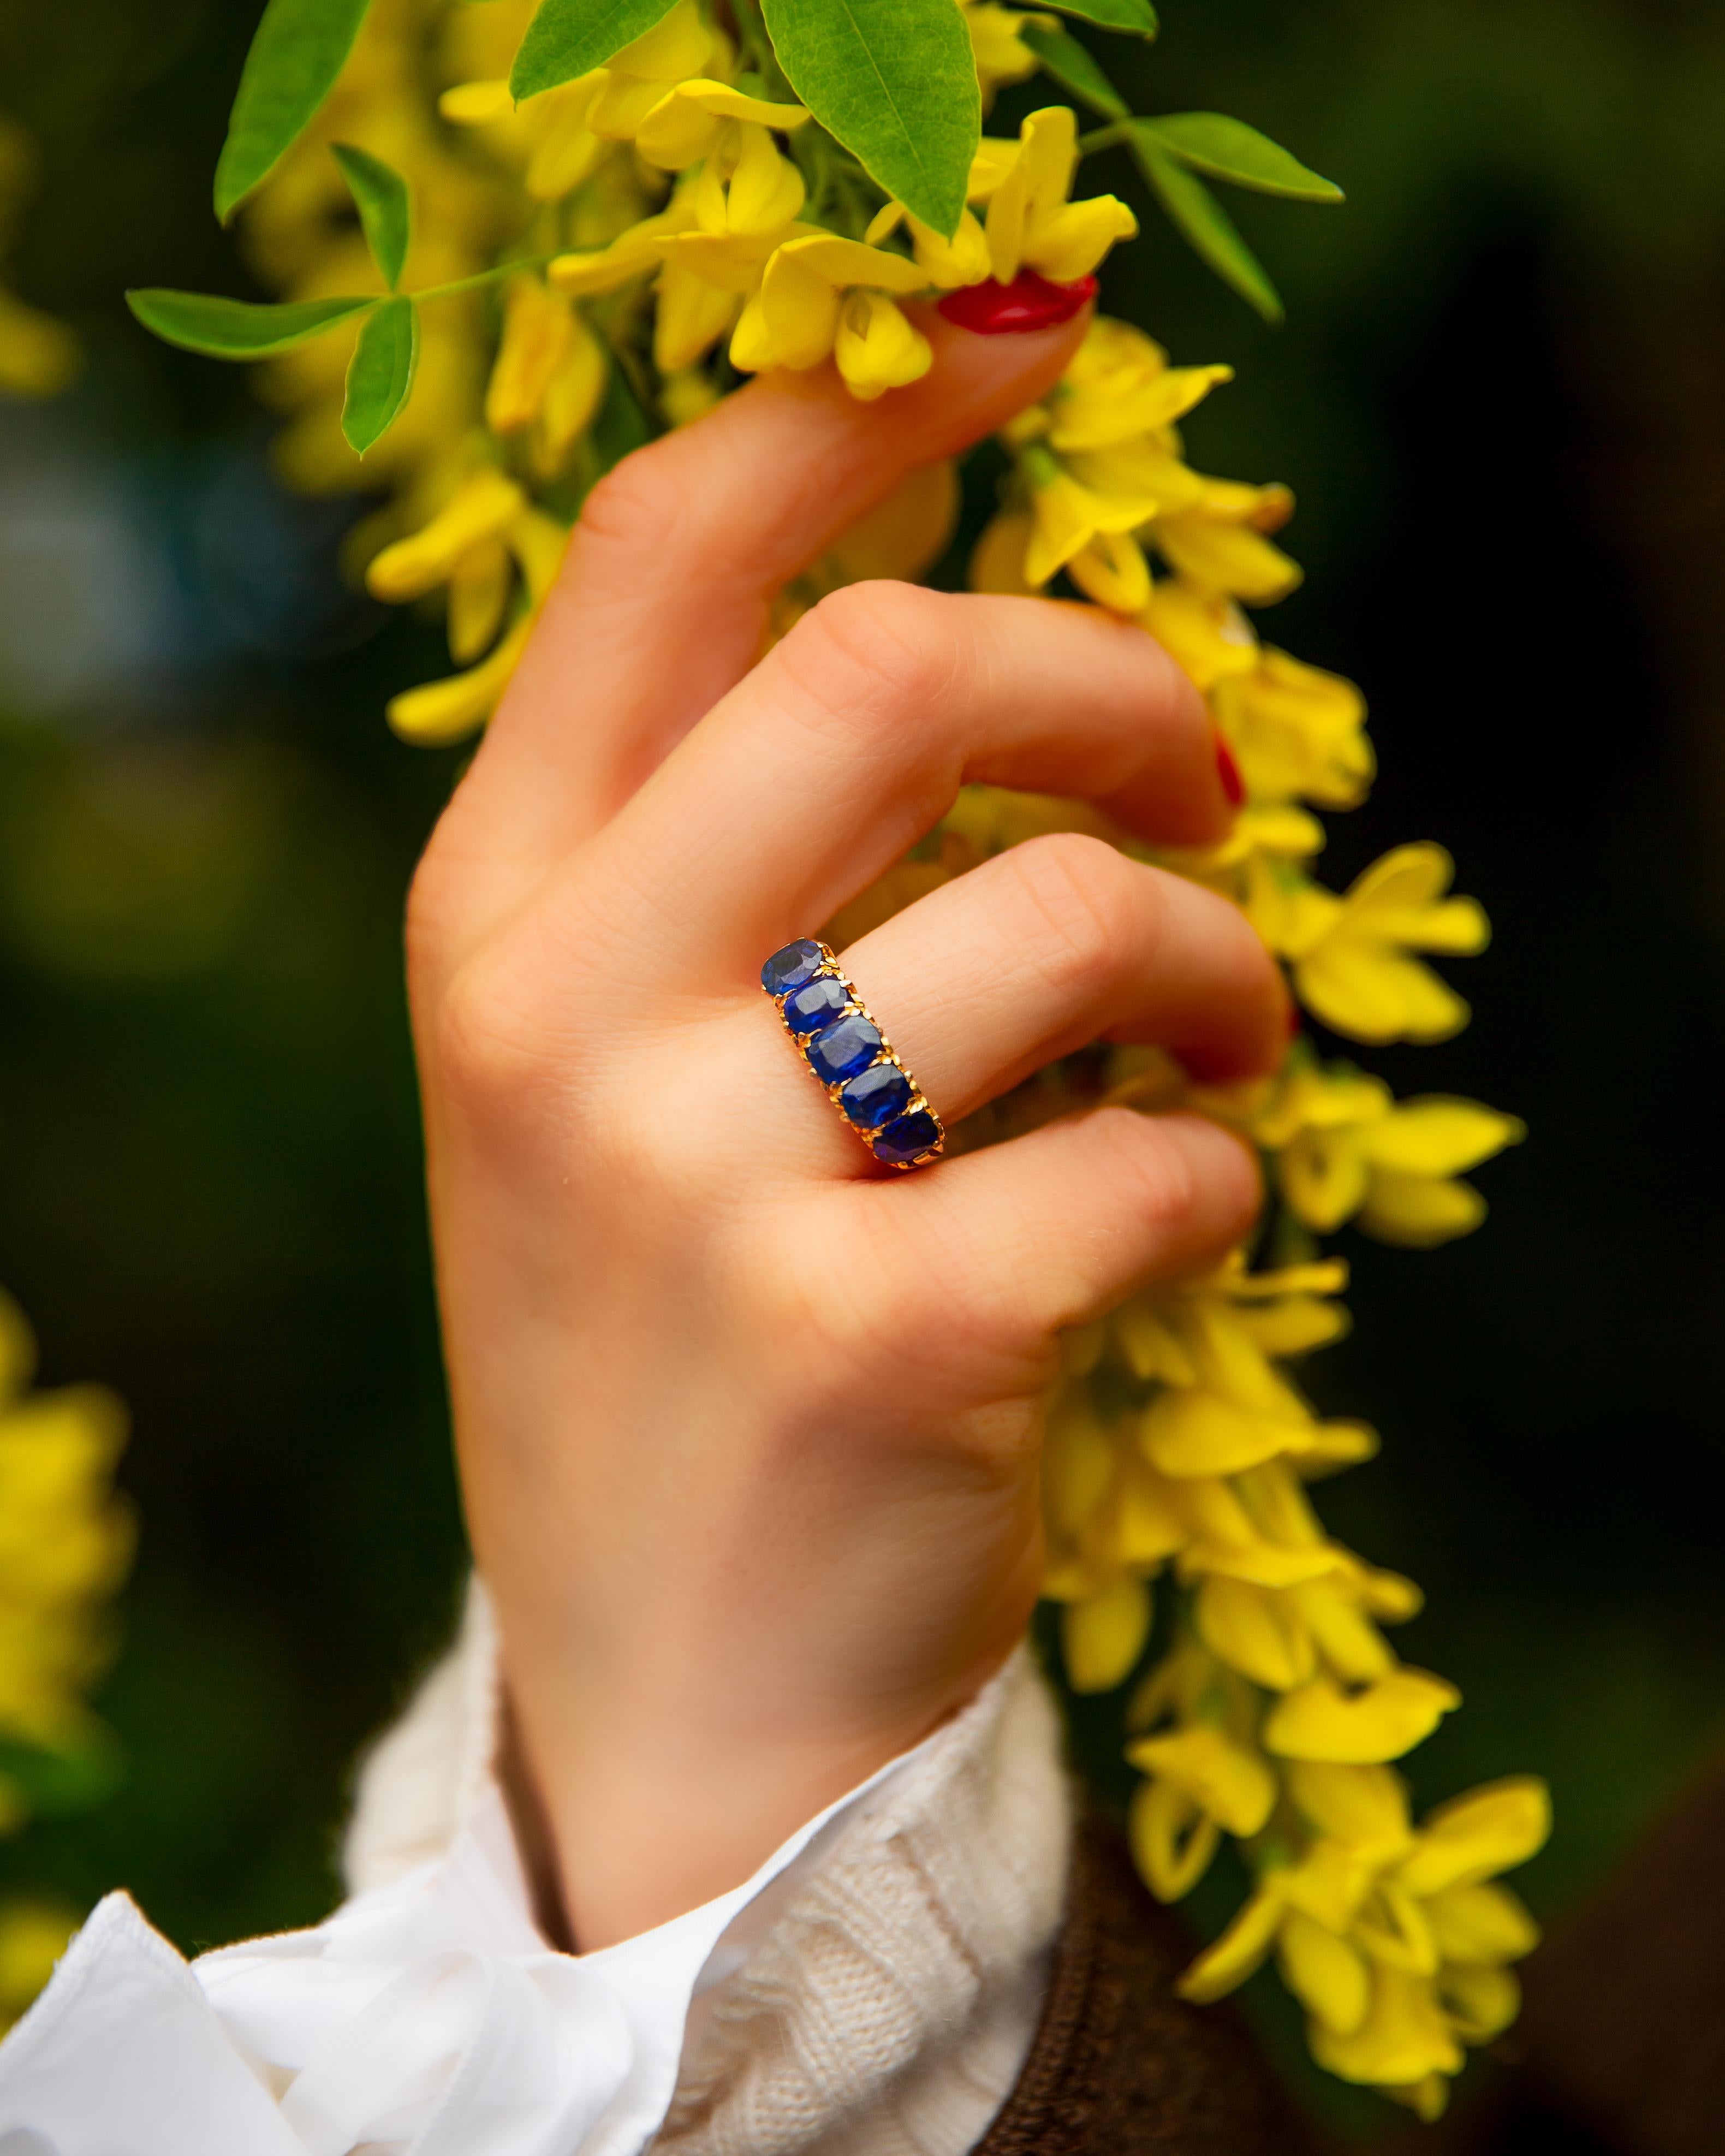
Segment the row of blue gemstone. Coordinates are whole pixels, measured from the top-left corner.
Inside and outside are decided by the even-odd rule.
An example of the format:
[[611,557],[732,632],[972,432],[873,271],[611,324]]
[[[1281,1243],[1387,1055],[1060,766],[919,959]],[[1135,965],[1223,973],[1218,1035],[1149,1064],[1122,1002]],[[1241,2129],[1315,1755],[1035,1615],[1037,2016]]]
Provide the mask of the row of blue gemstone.
[[854,1004],[845,984],[825,969],[829,963],[820,944],[802,938],[774,953],[762,968],[762,987],[782,1003],[783,1018],[817,1075],[829,1087],[838,1086],[838,1101],[849,1119],[868,1139],[877,1158],[893,1164],[905,1164],[929,1152],[940,1139],[940,1126],[927,1108],[906,1110],[913,1089],[901,1068],[883,1055],[884,1043],[878,1028]]

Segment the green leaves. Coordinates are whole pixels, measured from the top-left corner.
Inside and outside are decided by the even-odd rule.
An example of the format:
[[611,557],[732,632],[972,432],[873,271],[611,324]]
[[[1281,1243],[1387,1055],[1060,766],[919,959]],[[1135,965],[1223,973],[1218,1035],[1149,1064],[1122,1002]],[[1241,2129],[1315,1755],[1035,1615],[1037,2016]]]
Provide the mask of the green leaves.
[[370,0],[269,0],[244,68],[216,173],[214,192],[215,212],[224,223],[241,202],[270,172],[316,114],[341,69],[366,13]]
[[1170,218],[1203,259],[1268,321],[1280,322],[1286,311],[1267,275],[1213,193],[1142,131],[1146,123],[1132,122],[1130,141],[1133,156]]
[[374,297],[342,297],[290,304],[264,305],[157,288],[131,290],[125,295],[133,315],[145,326],[170,343],[214,357],[238,361],[259,359],[296,346],[341,321],[378,305]]
[[1185,167],[1231,184],[1288,199],[1337,204],[1345,199],[1341,188],[1299,162],[1290,152],[1245,123],[1217,113],[1193,112],[1137,120],[1134,131]]
[[527,98],[602,66],[622,49],[655,27],[669,12],[674,0],[543,0],[518,49],[510,77],[510,89],[517,100]]
[[391,167],[360,148],[337,143],[331,151],[353,197],[370,250],[392,292],[398,286],[410,237],[410,202],[406,183]]
[[1201,172],[1235,185],[1287,199],[1334,204],[1345,199],[1340,187],[1306,167],[1271,140],[1242,121],[1214,113],[1187,113],[1129,120],[1096,139],[1115,140],[1123,134],[1133,157],[1171,219],[1204,260],[1268,321],[1281,321],[1284,311],[1274,286],[1215,197],[1195,174]]
[[872,177],[917,218],[947,239],[955,234],[963,209],[969,171],[980,136],[980,100],[974,57],[963,13],[952,0],[763,0],[763,13],[777,57],[793,90],[822,126],[859,159]]
[[1159,28],[1156,11],[1149,0],[1049,0],[1049,3],[1059,11],[1106,28],[1124,33],[1135,33],[1147,38],[1155,37]]
[[1044,71],[1074,96],[1110,120],[1126,120],[1130,110],[1086,48],[1062,28],[1043,28],[1029,15],[1021,18],[1020,41],[1035,54]]
[[418,351],[418,311],[412,299],[397,296],[382,302],[362,326],[347,372],[341,429],[350,445],[362,457],[379,439],[404,407],[411,391]]

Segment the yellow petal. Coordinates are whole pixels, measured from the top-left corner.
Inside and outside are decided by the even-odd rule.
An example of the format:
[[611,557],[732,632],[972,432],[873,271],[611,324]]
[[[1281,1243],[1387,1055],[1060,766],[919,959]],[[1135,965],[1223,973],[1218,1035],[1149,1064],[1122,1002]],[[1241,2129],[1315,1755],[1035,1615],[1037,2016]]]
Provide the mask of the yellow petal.
[[1108,1691],[1124,1681],[1139,1657],[1149,1635],[1153,1611],[1150,1589],[1142,1579],[1122,1578],[1099,1596],[1065,1606],[1061,1613],[1063,1655],[1070,1683],[1080,1694]]
[[1204,1579],[1196,1597],[1194,1615],[1199,1636],[1214,1655],[1254,1681],[1273,1690],[1286,1691],[1306,1681],[1314,1674],[1315,1661],[1311,1640],[1296,1613],[1277,1592],[1213,1573]]
[[732,327],[741,305],[737,294],[690,273],[677,259],[668,261],[658,280],[654,323],[654,360],[662,375],[680,372],[695,366]]
[[1503,1887],[1489,1882],[1453,1886],[1428,1897],[1423,1906],[1439,1951],[1444,1961],[1471,1964],[1497,1964],[1522,1958],[1539,1943],[1539,1928],[1517,1896]]
[[1100,533],[1066,565],[1071,579],[1087,597],[1116,613],[1130,618],[1139,613],[1148,600],[1151,578],[1142,552],[1129,534]]
[[501,540],[492,539],[470,550],[454,565],[449,582],[448,634],[451,658],[459,665],[470,665],[487,648],[501,627],[512,578],[511,557]]
[[1467,1794],[1437,1809],[1422,1822],[1417,1847],[1403,1868],[1401,1876],[1411,1892],[1426,1896],[1452,1886],[1476,1883],[1527,1860],[1543,1845],[1550,1831],[1550,1800],[1545,1784],[1536,1777],[1509,1778]]
[[486,393],[485,420],[494,433],[508,434],[526,426],[538,415],[549,383],[569,350],[575,332],[568,303],[531,274],[511,278],[506,293],[503,331]]
[[1405,1176],[1446,1177],[1466,1173],[1526,1136],[1526,1126],[1517,1119],[1468,1100],[1428,1096],[1401,1102],[1361,1137],[1362,1147],[1372,1165]]
[[1312,1296],[1293,1296],[1260,1310],[1243,1313],[1240,1322],[1258,1346],[1278,1358],[1300,1355],[1344,1337],[1351,1327],[1350,1315],[1343,1306]]
[[1279,1188],[1301,1220],[1321,1234],[1331,1233],[1358,1210],[1367,1196],[1370,1178],[1356,1131],[1307,1130],[1295,1136],[1276,1158],[1276,1173]]
[[818,365],[830,354],[839,323],[840,298],[834,283],[808,260],[808,249],[823,245],[821,241],[798,240],[778,247],[767,263],[760,295],[761,319],[775,355],[775,364],[802,370]]
[[778,153],[769,136],[761,127],[742,127],[739,154],[725,195],[726,228],[733,233],[786,236],[782,229],[798,217],[805,200],[805,184],[797,166]]
[[1443,1679],[1405,1667],[1351,1694],[1326,1677],[1285,1696],[1272,1709],[1264,1727],[1263,1740],[1268,1750],[1289,1758],[1348,1763],[1371,1763],[1394,1759],[1430,1735],[1445,1713],[1460,1704],[1460,1694]]
[[[968,208],[962,214],[957,231],[950,241],[913,218],[908,219],[916,260],[927,274],[927,280],[942,290],[953,290],[986,280],[992,275],[992,262],[983,228]],[[868,235],[871,241],[876,236],[874,226]]]
[[1365,703],[1353,684],[1266,646],[1255,669],[1230,677],[1219,688],[1215,715],[1235,747],[1249,789],[1256,797],[1276,798],[1298,795],[1327,806],[1351,807],[1361,800],[1375,770],[1373,753],[1363,730]]
[[1372,1177],[1368,1199],[1358,1216],[1361,1228],[1380,1241],[1409,1248],[1431,1248],[1476,1229],[1485,1219],[1487,1209],[1482,1196],[1466,1182],[1382,1173]]
[[8,1902],[0,1910],[0,2029],[21,2015],[48,1981],[80,1922],[75,1912],[61,1904],[33,1897]]
[[616,54],[610,64],[614,69],[626,74],[660,82],[674,82],[698,74],[715,49],[716,39],[702,20],[696,0],[678,0],[678,4],[653,28]]
[[1312,2049],[1320,2063],[1344,2079],[1356,2083],[1403,2086],[1420,2082],[1430,2074],[1455,2074],[1462,2065],[1462,2053],[1450,2030],[1430,1979],[1380,1967],[1373,1972],[1372,2000],[1364,2020],[1354,2032],[1343,2035],[1317,2021],[1311,2029]]
[[1303,1444],[1308,1433],[1302,1424],[1250,1414],[1204,1390],[1168,1388],[1152,1401],[1142,1420],[1142,1440],[1146,1455],[1163,1473],[1178,1477],[1230,1475]]
[[1521,1986],[1512,1971],[1498,1966],[1453,1966],[1442,1969],[1437,1980],[1439,1994],[1457,2032],[1464,2042],[1479,2045],[1489,2042],[1515,2021],[1521,2007]]
[[1181,1997],[1199,2003],[1213,2001],[1236,1988],[1256,1969],[1276,1942],[1286,1908],[1273,1877],[1243,1905],[1224,1933],[1189,1967],[1176,1985]]
[[1151,1892],[1165,1902],[1178,1900],[1194,1887],[1206,1872],[1219,1843],[1220,1828],[1182,1792],[1165,1781],[1149,1781],[1140,1784],[1133,1794],[1128,1815],[1128,1837],[1137,1868]]
[[506,78],[472,80],[445,90],[437,100],[440,116],[456,126],[485,125],[510,117],[515,109],[515,101]]
[[1387,1765],[1345,1765],[1297,1758],[1286,1769],[1289,1789],[1296,1804],[1321,1834],[1339,1842],[1371,1851],[1399,1855],[1411,1846],[1412,1836],[1405,1789],[1399,1775]]
[[365,580],[374,597],[394,604],[418,596],[447,580],[459,558],[470,548],[499,534],[525,505],[522,490],[496,470],[485,470],[465,481],[444,509],[420,531],[383,549],[369,565]]
[[1358,2030],[1365,2019],[1371,1997],[1371,1976],[1365,1960],[1352,1945],[1300,1911],[1290,1909],[1284,1921],[1278,1943],[1280,1968],[1289,1989],[1316,2018],[1337,2034],[1347,2035]]
[[1358,1590],[1341,1574],[1301,1584],[1290,1592],[1296,1609],[1330,1671],[1349,1684],[1372,1681],[1388,1675],[1394,1666],[1394,1657],[1375,1626],[1362,1609]]
[[717,138],[721,122],[743,121],[759,130],[791,131],[801,126],[810,116],[805,108],[798,104],[778,104],[752,98],[721,82],[697,78],[676,84],[640,121],[634,133],[635,147],[647,162],[667,171],[680,171],[708,154]]
[[588,125],[588,116],[605,80],[603,69],[559,87],[531,101],[531,109],[540,117],[541,129],[523,180],[527,193],[536,201],[557,201],[588,178],[610,147]]
[[901,255],[833,234],[818,233],[787,243],[778,259],[789,257],[802,268],[835,287],[857,286],[902,295],[925,290],[929,280],[918,264]]
[[1050,1414],[1043,1454],[1043,1491],[1047,1516],[1055,1528],[1069,1535],[1080,1534],[1107,1493],[1115,1475],[1115,1447],[1107,1430],[1080,1388],[1065,1389]]
[[1256,663],[1257,646],[1246,618],[1230,598],[1174,579],[1158,583],[1140,619],[1142,626],[1167,649],[1201,690],[1207,690],[1228,674],[1251,669]]
[[1237,1836],[1248,1837],[1261,1830],[1273,1808],[1276,1793],[1276,1779],[1262,1759],[1210,1725],[1203,1724],[1134,1741],[1126,1748],[1128,1761],[1141,1772],[1178,1789],[1217,1823]]
[[1122,1462],[1106,1508],[1102,1543],[1116,1563],[1136,1568],[1154,1566],[1182,1548],[1189,1538],[1189,1529],[1168,1484],[1147,1467],[1128,1458]]
[[1091,392],[1075,391],[1058,399],[1050,439],[1052,446],[1063,452],[1101,449],[1173,423],[1200,403],[1213,386],[1232,380],[1235,369],[1224,364],[1180,368],[1160,367],[1136,382],[1101,383]]
[[487,660],[466,673],[410,690],[394,697],[386,709],[389,725],[403,738],[420,747],[447,746],[472,732],[490,716],[506,689],[525,647],[531,626],[531,618],[524,615]]
[[1367,1897],[1355,1919],[1353,1935],[1364,1951],[1380,1965],[1426,1977],[1435,1974],[1440,1961],[1436,1944],[1420,1900],[1392,1880],[1383,1882]]
[[1116,242],[1135,236],[1139,226],[1131,208],[1111,194],[1067,204],[1047,217],[1034,217],[1022,246],[1022,261],[1057,285],[1074,282],[1094,272]]
[[1026,511],[1004,511],[995,516],[983,530],[971,554],[967,577],[968,588],[973,592],[1028,597],[1038,588],[1024,576],[1025,563],[1034,530],[1033,520]]
[[853,291],[844,303],[834,341],[834,356],[838,368],[854,396],[862,401],[871,401],[889,389],[905,386],[925,375],[932,363],[932,348],[891,299],[870,291]]
[[1199,584],[1255,603],[1267,603],[1286,596],[1299,584],[1302,573],[1296,564],[1248,526],[1219,521],[1195,509],[1158,520],[1153,534],[1155,543],[1176,572]]
[[1449,1038],[1465,1026],[1471,1014],[1466,1003],[1421,963],[1375,943],[1350,941],[1344,933],[1327,935],[1307,956],[1296,958],[1295,980],[1300,998],[1313,1014],[1337,1031],[1364,1042],[1380,1044],[1402,1040],[1430,1043]]

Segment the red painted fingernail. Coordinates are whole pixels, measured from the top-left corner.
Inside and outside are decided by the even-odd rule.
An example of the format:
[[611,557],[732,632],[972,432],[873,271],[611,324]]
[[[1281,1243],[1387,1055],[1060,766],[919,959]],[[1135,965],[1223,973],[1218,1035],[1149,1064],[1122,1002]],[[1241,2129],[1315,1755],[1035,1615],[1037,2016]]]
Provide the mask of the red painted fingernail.
[[1216,762],[1221,784],[1230,804],[1236,809],[1243,804],[1245,796],[1245,784],[1237,762],[1226,738],[1218,732],[1215,737]]
[[1290,998],[1286,1013],[1286,1031],[1291,1040],[1297,1037],[1301,1029],[1301,1014],[1298,1006]]
[[1038,331],[1071,319],[1096,296],[1099,283],[1092,275],[1065,285],[1050,282],[1033,270],[1024,270],[1007,285],[991,280],[947,293],[937,303],[938,311],[947,320],[977,334],[989,335]]

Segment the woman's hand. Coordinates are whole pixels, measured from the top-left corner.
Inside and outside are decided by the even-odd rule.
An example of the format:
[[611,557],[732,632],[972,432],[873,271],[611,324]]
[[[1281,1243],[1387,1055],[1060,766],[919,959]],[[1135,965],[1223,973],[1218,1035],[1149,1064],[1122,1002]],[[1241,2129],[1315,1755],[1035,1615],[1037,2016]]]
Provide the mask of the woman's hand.
[[[937,823],[966,778],[1088,798],[1146,838],[1187,844],[1218,838],[1230,818],[1204,706],[1170,660],[1139,629],[1081,608],[865,583],[827,598],[757,665],[771,595],[916,467],[988,432],[1055,379],[1082,327],[987,340],[934,324],[938,364],[920,385],[862,408],[828,377],[766,380],[625,463],[593,492],[517,680],[435,834],[413,886],[408,936],[444,1337],[471,1537],[501,1618],[510,1692],[575,1939],[586,1949],[639,1931],[742,1881],[795,1826],[932,1727],[983,1683],[1020,1635],[1038,1590],[1037,1400],[1057,1364],[1057,1338],[1146,1281],[1214,1260],[1249,1225],[1258,1194],[1248,1152],[1203,1120],[1104,1110],[902,1176],[878,1168],[802,1066],[758,982],[765,957],[824,922]],[[1050,1059],[1096,1038],[1159,1041],[1210,1079],[1267,1068],[1284,1037],[1283,991],[1257,939],[1233,906],[1092,840],[1063,835],[1024,844],[921,900],[843,954],[860,991],[949,1127]]]

